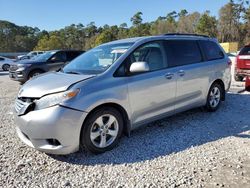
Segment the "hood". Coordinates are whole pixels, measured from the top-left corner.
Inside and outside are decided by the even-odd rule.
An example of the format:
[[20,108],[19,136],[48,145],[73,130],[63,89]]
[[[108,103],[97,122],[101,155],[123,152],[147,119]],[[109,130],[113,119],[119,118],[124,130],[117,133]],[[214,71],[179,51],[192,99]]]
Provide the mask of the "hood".
[[65,91],[73,84],[96,76],[94,75],[83,75],[69,74],[58,72],[50,72],[34,78],[31,80],[25,83],[18,93],[18,97],[41,98],[39,97],[41,97],[47,94],[48,94]]
[[19,60],[15,62],[18,64],[36,64],[43,63],[46,61],[38,61],[31,59],[28,60],[28,59],[24,60]]

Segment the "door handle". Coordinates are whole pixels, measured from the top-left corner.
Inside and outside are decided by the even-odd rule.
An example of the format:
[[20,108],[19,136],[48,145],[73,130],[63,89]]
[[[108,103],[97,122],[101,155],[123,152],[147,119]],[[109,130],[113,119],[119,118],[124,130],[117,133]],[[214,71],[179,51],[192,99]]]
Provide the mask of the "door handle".
[[167,73],[165,76],[166,79],[172,79],[174,75],[173,73]]
[[179,72],[178,70],[178,75],[182,77],[183,76],[185,75],[185,71],[184,70],[180,70]]

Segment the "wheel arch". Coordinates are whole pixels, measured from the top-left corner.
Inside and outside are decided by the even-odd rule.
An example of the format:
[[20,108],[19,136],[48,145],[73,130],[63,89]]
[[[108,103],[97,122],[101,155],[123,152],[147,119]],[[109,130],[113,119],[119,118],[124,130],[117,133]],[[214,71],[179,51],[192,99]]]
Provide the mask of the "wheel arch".
[[222,97],[222,101],[225,101],[226,93],[225,85],[223,81],[221,79],[218,79],[214,80],[210,86],[210,89],[212,85],[216,83],[220,85],[221,86],[223,90]]
[[100,104],[92,109],[90,111],[84,120],[82,126],[81,131],[82,129],[84,125],[84,124],[89,117],[99,109],[107,107],[111,107],[115,109],[120,112],[121,116],[122,114],[124,126],[123,133],[128,136],[130,135],[131,127],[131,125],[128,114],[124,108],[119,104],[111,102],[107,102],[107,103]]
[[28,74],[28,77],[30,77],[30,75],[34,72],[39,71],[43,73],[47,72],[41,68],[35,68],[31,70],[30,70]]

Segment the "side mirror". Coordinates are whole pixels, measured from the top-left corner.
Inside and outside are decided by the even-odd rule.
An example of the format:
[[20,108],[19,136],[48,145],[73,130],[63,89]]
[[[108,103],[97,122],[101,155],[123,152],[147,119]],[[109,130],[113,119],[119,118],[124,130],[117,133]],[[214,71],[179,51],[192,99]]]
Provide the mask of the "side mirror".
[[131,64],[130,68],[130,72],[133,73],[138,73],[147,72],[149,71],[149,67],[147,62],[135,62]]
[[50,61],[53,62],[57,62],[58,60],[59,59],[55,56],[51,58]]
[[247,77],[246,77],[245,90],[250,92],[250,76],[249,76]]

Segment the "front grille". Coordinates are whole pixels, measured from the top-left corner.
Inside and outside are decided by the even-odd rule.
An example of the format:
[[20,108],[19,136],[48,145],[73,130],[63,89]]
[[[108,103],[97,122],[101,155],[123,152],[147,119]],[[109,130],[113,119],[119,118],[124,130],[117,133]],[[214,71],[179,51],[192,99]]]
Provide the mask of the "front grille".
[[15,104],[15,108],[16,112],[20,112],[20,110],[24,107],[26,103],[23,101],[19,99],[16,99]]
[[18,115],[23,115],[29,112],[34,110],[35,104],[33,101],[36,99],[24,98],[17,98],[15,102],[15,109]]
[[9,71],[16,71],[18,68],[18,66],[16,65],[11,65],[9,69]]

